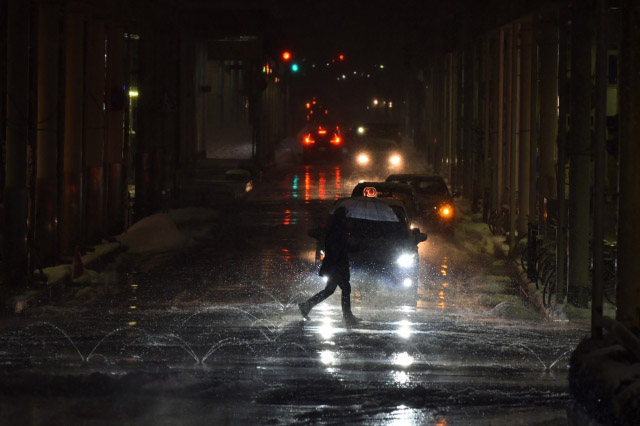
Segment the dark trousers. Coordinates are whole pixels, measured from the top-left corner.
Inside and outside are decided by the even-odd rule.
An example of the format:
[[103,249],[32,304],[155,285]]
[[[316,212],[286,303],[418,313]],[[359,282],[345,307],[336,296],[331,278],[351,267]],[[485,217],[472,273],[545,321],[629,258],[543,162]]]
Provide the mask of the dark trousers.
[[337,276],[334,278],[329,278],[325,288],[310,298],[305,303],[309,310],[313,308],[316,305],[323,301],[334,293],[337,287],[340,287],[341,291],[341,299],[343,316],[352,316],[350,299],[351,287],[348,277],[343,277]]

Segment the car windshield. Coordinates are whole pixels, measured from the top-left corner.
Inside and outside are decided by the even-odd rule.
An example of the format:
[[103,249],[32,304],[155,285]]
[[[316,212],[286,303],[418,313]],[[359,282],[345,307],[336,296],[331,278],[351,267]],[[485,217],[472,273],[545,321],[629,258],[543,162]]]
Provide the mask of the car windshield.
[[405,238],[407,235],[407,228],[406,221],[393,222],[383,221],[376,221],[360,219],[350,219],[351,235],[358,238]]
[[397,150],[398,146],[395,142],[387,140],[375,139],[373,140],[369,140],[365,142],[361,143],[361,147],[373,151],[390,151]]
[[418,193],[425,195],[432,195],[445,196],[449,195],[448,189],[444,183],[440,181],[426,180],[421,181],[416,181],[412,182],[412,184]]

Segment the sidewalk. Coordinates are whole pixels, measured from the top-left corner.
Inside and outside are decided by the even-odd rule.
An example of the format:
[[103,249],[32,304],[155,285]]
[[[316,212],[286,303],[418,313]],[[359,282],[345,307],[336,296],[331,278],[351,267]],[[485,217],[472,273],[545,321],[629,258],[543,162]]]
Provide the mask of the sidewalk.
[[[605,319],[603,339],[591,339],[587,335],[573,353],[570,362],[569,385],[575,401],[569,412],[570,424],[578,426],[591,425],[640,425],[640,339],[613,320],[615,316],[615,306],[605,302],[604,314],[609,320]],[[467,217],[456,232],[456,238],[468,248],[479,253],[493,254],[497,260],[505,259],[514,279],[526,301],[548,320],[556,322],[579,322],[589,328],[591,321],[591,308],[578,308],[567,303],[545,306],[542,290],[529,280],[526,273],[514,259],[509,259],[509,250],[504,236],[494,236],[478,216]]]

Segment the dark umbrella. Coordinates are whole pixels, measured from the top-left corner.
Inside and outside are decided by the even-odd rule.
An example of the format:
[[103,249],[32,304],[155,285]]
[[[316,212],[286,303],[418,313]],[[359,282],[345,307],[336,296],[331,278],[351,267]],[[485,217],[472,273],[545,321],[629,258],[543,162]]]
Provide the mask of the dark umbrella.
[[366,197],[355,197],[353,198],[347,198],[337,201],[332,207],[330,211],[331,215],[338,207],[345,207],[347,217],[361,219],[376,221],[399,222],[399,219],[391,207],[382,200],[376,198]]

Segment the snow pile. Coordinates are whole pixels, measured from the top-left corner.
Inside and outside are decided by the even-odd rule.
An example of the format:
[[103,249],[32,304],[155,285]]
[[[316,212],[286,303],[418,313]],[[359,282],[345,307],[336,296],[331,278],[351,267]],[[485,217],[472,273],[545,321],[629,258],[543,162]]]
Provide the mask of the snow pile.
[[252,157],[253,149],[252,141],[248,140],[246,141],[215,141],[217,142],[210,141],[207,145],[207,158],[228,159],[247,159]]
[[487,224],[483,222],[480,214],[472,215],[470,211],[469,201],[463,199],[461,200],[456,200],[456,207],[458,214],[458,223],[455,230],[454,240],[458,244],[462,246],[471,253],[478,255],[484,255],[494,257],[507,257],[509,249],[505,241],[504,236],[496,236],[492,234]]
[[[121,247],[121,242],[104,242],[104,243],[93,246],[93,251],[81,256],[82,265],[85,266],[83,276],[73,281],[78,283],[87,282],[95,283],[100,281],[99,274],[86,268],[86,265],[88,265],[100,258],[109,254]],[[43,273],[47,278],[48,285],[53,285],[63,281],[71,276],[72,266],[71,264],[62,264],[60,265],[52,266],[43,269]]]
[[190,242],[189,238],[179,231],[176,225],[169,214],[161,213],[157,213],[144,218],[132,226],[124,233],[116,238],[132,253],[159,252],[174,250],[184,247]]

